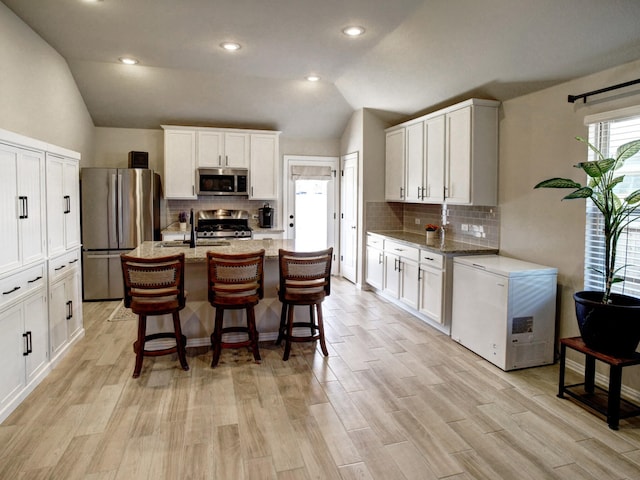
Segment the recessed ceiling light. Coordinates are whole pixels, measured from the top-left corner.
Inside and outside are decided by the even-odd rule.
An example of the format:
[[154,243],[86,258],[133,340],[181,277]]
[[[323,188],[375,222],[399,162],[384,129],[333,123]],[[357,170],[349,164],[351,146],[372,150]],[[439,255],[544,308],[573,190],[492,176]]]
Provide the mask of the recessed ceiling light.
[[309,75],[305,78],[309,81],[312,82],[316,82],[320,80],[320,77],[316,75]]
[[134,65],[139,63],[137,59],[129,57],[122,57],[118,60],[122,63],[128,65]]
[[241,45],[237,43],[233,42],[224,42],[220,44],[220,47],[228,51],[236,51],[240,49]]
[[84,3],[98,3],[104,1],[102,0],[83,0]]
[[359,26],[350,26],[343,29],[342,32],[346,35],[351,37],[355,37],[360,36],[364,34],[365,30],[363,27]]

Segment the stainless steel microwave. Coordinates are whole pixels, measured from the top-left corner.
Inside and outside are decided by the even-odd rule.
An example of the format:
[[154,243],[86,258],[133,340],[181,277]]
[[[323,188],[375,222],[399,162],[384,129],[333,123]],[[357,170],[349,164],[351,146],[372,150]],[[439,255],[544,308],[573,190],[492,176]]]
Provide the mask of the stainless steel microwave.
[[197,171],[197,195],[248,195],[248,169],[236,168],[199,168]]

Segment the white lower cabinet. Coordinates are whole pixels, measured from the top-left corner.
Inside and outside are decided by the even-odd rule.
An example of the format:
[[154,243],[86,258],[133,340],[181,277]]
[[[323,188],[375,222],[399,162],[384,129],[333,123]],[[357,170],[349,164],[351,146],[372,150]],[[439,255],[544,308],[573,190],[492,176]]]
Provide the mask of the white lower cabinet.
[[49,268],[49,294],[50,298],[49,307],[50,348],[52,361],[58,357],[83,330],[80,272],[79,263],[80,251],[73,251],[50,261]]
[[384,292],[398,299],[408,306],[417,310],[418,306],[418,265],[419,249],[385,239],[384,246]]
[[[2,332],[0,336],[0,421],[4,420],[8,415],[37,384],[43,378],[49,364],[47,300],[44,274],[44,264],[43,264],[0,281],[3,301],[0,305],[0,328]],[[15,296],[15,299],[7,300],[7,296]],[[7,286],[13,286],[7,290]]]
[[444,256],[427,250],[420,250],[419,298],[419,312],[427,316],[436,322],[442,324],[444,320],[443,308],[444,302],[443,298],[445,274],[444,269]]
[[366,261],[366,271],[365,276],[367,284],[379,290],[383,290],[384,278],[384,255],[383,251],[384,239],[380,236],[371,234],[367,234]]

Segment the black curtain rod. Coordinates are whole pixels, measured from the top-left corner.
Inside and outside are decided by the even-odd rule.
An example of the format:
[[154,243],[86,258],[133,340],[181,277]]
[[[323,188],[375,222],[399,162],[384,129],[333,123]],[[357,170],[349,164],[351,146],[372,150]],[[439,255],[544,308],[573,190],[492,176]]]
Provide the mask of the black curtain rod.
[[640,83],[640,79],[634,80],[619,84],[585,93],[577,95],[568,95],[568,103],[573,103],[577,100],[582,98],[585,104],[588,96],[590,96],[610,91],[626,87],[632,85]]

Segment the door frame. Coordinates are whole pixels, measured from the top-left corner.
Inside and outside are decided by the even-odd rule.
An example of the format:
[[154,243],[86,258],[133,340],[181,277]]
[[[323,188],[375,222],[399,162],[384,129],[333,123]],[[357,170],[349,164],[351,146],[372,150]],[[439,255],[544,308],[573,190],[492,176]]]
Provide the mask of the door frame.
[[339,223],[340,201],[340,177],[338,174],[340,167],[340,157],[336,156],[283,155],[283,190],[282,223],[284,231],[284,238],[290,239],[294,238],[294,227],[290,227],[290,215],[293,215],[294,202],[293,197],[293,184],[290,173],[291,166],[300,165],[330,166],[334,177],[334,182],[333,202],[334,206],[333,219],[333,232],[334,260],[332,263],[332,274],[336,274],[339,270],[339,262],[335,259],[339,259],[340,249],[340,227]]

